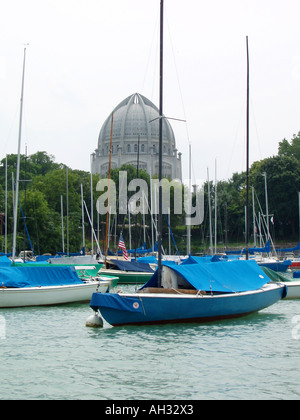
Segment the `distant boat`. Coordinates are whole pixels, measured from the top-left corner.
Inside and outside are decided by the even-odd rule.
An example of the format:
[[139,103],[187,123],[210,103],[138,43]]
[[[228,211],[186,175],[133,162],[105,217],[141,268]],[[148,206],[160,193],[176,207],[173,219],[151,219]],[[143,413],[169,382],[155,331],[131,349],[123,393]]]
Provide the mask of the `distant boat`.
[[77,265],[82,265],[91,264],[93,265],[98,264],[102,264],[104,263],[97,259],[95,255],[85,255],[85,253],[80,254],[80,253],[81,252],[67,255],[62,253],[58,253],[58,257],[54,257],[48,258],[48,262],[51,264],[57,264],[55,265],[63,264],[72,265],[70,264]]
[[289,268],[293,270],[300,268],[300,258],[295,258],[291,259],[291,263],[289,267]]
[[277,249],[276,247],[276,252],[289,253],[297,251],[300,251],[300,242],[294,247],[287,248]]
[[262,258],[261,260],[257,260],[258,265],[262,267],[266,267],[272,269],[273,271],[280,272],[286,272],[290,266],[291,264],[291,260],[285,260],[281,261],[275,258]]
[[[262,267],[263,270],[271,280],[275,281],[280,282],[286,286],[286,295],[283,299],[300,299],[300,280],[290,280],[286,277],[278,272],[274,272],[274,271],[266,267]],[[292,274],[294,279],[300,278],[300,272],[298,276],[296,271]]]
[[[270,253],[271,251],[271,245],[269,240],[265,243],[267,244],[263,247],[256,247],[248,248],[248,253],[251,255],[255,255],[255,253]],[[230,256],[231,255],[246,255],[246,248],[239,250],[235,251],[237,250],[232,251],[228,250],[225,251],[226,255]]]
[[74,268],[68,267],[50,267],[18,266],[0,265],[0,308],[15,307],[54,305],[78,302],[88,302],[94,292],[104,293],[108,290],[109,282],[101,282],[93,280],[83,281],[79,278]]
[[[286,272],[290,265],[292,261],[286,260],[281,261],[274,257],[266,257],[262,255],[271,252],[271,247],[269,239],[265,246],[258,248],[259,247],[248,248],[248,254],[261,266],[269,268],[277,272]],[[243,250],[235,251],[226,251],[226,254],[229,259],[238,256],[241,258],[247,253],[245,247]],[[259,253],[262,256],[255,256]]]
[[[205,322],[217,319],[239,317],[260,310],[273,304],[285,296],[286,288],[282,283],[272,283],[255,261],[238,261],[212,262],[205,259],[198,261],[190,259],[178,265],[173,262],[162,262],[161,256],[162,210],[162,202],[160,193],[159,205],[158,242],[158,268],[149,281],[136,293],[93,293],[90,306],[98,315],[98,311],[108,323],[114,326],[132,324],[136,325],[147,324],[178,322]],[[159,182],[162,177],[162,90],[163,4],[163,0],[160,1],[160,32],[161,36],[160,45],[160,108],[159,141]]]
[[[100,273],[100,269],[102,268],[103,264],[88,264],[76,265],[74,260],[66,258],[63,263],[59,264],[53,264],[49,262],[45,261],[39,261],[15,262],[14,261],[13,266],[20,267],[49,267],[55,269],[61,267],[73,267],[77,274],[80,279],[85,282],[92,281],[98,281],[102,282],[104,281],[108,283],[110,289],[117,286],[119,278],[115,275],[103,274]],[[0,267],[4,262],[6,257],[0,257]],[[11,265],[11,261],[7,258],[7,261],[9,261],[9,265]]]
[[130,261],[111,259],[107,259],[106,263],[100,270],[99,275],[107,275],[114,276],[118,277],[118,284],[145,284],[153,275],[155,270],[151,268],[150,264],[145,263],[141,263],[134,261]]
[[290,281],[285,283],[287,288],[287,293],[285,299],[300,299],[300,281]]

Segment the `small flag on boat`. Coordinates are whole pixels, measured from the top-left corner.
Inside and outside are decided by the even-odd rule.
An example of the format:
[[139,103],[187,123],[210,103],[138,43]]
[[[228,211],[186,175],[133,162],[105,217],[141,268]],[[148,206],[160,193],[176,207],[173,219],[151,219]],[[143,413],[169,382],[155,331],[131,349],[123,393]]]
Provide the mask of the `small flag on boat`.
[[118,247],[122,249],[123,253],[123,256],[125,260],[129,260],[125,245],[122,234],[120,234],[120,237]]

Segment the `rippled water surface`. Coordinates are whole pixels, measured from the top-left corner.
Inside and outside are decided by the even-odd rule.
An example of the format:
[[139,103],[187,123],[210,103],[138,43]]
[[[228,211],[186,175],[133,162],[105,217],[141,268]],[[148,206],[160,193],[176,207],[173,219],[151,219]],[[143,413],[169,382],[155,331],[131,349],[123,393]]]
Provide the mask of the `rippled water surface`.
[[290,301],[282,301],[256,314],[238,319],[202,324],[174,324],[162,326],[143,326],[111,327],[107,325],[102,329],[87,328],[84,321],[93,313],[87,304],[38,308],[0,309],[1,334],[0,339],[0,399],[99,399],[104,400],[117,399],[144,400],[185,399],[300,399],[300,325],[300,300]]

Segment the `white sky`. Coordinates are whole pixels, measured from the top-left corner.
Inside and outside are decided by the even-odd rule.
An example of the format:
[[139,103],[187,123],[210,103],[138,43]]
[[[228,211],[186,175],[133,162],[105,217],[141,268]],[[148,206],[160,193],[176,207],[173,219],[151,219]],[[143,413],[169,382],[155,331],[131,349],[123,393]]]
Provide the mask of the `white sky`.
[[[24,44],[28,43],[26,61],[22,143],[21,152],[25,154],[25,142],[30,154],[43,150],[54,155],[56,162],[62,162],[74,169],[90,170],[90,153],[96,149],[101,126],[112,110],[127,96],[139,91],[158,106],[159,0],[0,0],[0,159],[9,153],[17,153],[20,95]],[[300,88],[300,31],[299,26],[300,0],[165,0],[164,103],[164,114],[169,117],[186,119],[187,123],[170,121],[175,133],[178,150],[182,152],[184,178],[188,178],[188,142],[192,143],[192,180],[206,178],[207,166],[213,179],[216,159],[218,179],[229,179],[233,172],[245,171],[246,113],[246,34],[249,38],[250,64],[250,162],[277,154],[279,140],[289,139],[300,130],[299,108]]]

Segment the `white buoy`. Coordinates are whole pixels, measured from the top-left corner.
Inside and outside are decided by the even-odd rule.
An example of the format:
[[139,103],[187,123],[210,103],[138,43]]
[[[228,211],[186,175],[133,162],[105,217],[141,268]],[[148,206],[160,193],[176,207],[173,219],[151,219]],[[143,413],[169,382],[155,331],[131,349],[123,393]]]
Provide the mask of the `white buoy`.
[[99,328],[103,327],[103,321],[99,314],[95,312],[93,315],[89,316],[87,320],[86,321],[86,327],[90,327]]

